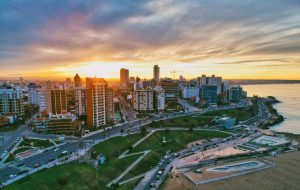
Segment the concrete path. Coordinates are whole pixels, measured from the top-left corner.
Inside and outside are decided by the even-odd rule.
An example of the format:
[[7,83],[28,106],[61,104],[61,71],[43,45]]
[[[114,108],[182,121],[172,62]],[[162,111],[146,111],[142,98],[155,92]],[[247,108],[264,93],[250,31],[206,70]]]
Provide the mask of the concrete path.
[[147,150],[143,152],[145,153],[141,156],[134,162],[124,171],[116,178],[110,182],[110,183],[105,186],[110,187],[111,187],[111,185],[119,182],[127,173],[141,161],[147,154],[151,152],[151,150]]
[[138,141],[134,144],[132,146],[133,148],[140,144],[141,143],[145,140],[155,132],[157,131],[155,130],[153,130],[144,137]]
[[144,177],[146,173],[144,173],[133,177],[126,180],[124,180],[118,183],[121,185],[122,185],[135,180],[140,178]]

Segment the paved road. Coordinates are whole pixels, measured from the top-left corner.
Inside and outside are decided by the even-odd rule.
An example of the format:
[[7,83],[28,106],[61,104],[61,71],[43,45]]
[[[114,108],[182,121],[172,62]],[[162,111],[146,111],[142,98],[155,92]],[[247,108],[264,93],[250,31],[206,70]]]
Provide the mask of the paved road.
[[119,97],[118,95],[118,97],[123,108],[124,109],[127,121],[131,122],[132,121],[136,120],[137,119],[135,115],[135,113],[132,109],[128,103],[121,94]]
[[28,129],[28,124],[29,126],[32,122],[33,118],[32,118],[27,121],[26,121],[24,125],[20,126],[19,128],[14,131],[8,133],[7,136],[7,137],[3,143],[1,144],[0,149],[0,156],[5,150],[10,149],[14,146],[15,141],[18,137],[22,137]]

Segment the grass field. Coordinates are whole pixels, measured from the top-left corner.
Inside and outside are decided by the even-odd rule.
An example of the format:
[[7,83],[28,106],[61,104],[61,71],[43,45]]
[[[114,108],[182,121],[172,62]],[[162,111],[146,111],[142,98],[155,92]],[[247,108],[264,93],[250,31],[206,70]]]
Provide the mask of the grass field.
[[[71,163],[58,166],[48,169],[40,171],[4,188],[6,190],[57,190],[63,189],[70,190],[92,190],[97,189],[106,190],[105,185],[117,177],[131,164],[141,155],[128,156],[122,159],[118,159],[118,156],[124,151],[131,147],[138,140],[144,136],[140,134],[131,135],[122,137],[115,137],[99,144],[94,147],[94,150],[98,153],[105,154],[108,160],[105,164],[96,169],[85,163]],[[131,151],[135,152],[149,149],[153,151],[141,161],[127,176],[133,176],[145,172],[158,163],[161,156],[168,150],[175,151],[179,150],[185,147],[187,143],[201,138],[218,137],[224,137],[228,135],[220,132],[196,131],[191,132],[185,131],[161,131],[153,134],[146,140]],[[117,189],[126,190],[130,190],[137,184],[139,180],[136,180],[123,185]],[[160,145],[163,136],[165,136],[167,141],[171,143],[164,145]]]
[[177,178],[172,178],[168,177],[167,179],[159,189],[160,190],[203,190],[201,189],[210,190],[214,190],[218,189],[227,190],[281,190],[285,189],[288,190],[298,190],[300,185],[299,177],[300,175],[300,151],[295,151],[297,152],[293,152],[282,154],[277,158],[270,157],[268,158],[274,161],[277,165],[276,167],[257,172],[236,177],[225,180],[210,183],[196,186],[189,181],[185,176],[179,174]]
[[254,116],[258,113],[258,109],[256,104],[252,104],[254,105],[247,108],[238,108],[226,110],[222,110],[214,111],[203,114],[203,116],[223,116],[223,115],[231,117],[236,118],[237,122],[240,121],[246,120]]
[[[129,178],[146,172],[153,167],[157,165],[161,157],[165,155],[167,151],[175,152],[185,148],[188,143],[200,139],[218,137],[226,137],[229,135],[224,133],[219,132],[203,131],[195,131],[191,132],[185,131],[160,131],[153,134],[147,139],[132,150],[131,152],[139,152],[145,150],[152,150],[142,161],[127,174],[124,178]],[[163,145],[161,142],[164,136],[169,143]]]
[[214,116],[181,116],[183,117],[179,117],[166,120],[162,121],[154,122],[148,125],[148,126],[153,128],[164,127],[183,127],[187,128],[194,127],[202,127],[211,122],[214,118]]
[[27,151],[28,150],[33,149],[30,147],[23,147],[19,148],[13,152],[14,155],[18,154],[18,153]]
[[[3,189],[12,190],[20,190],[18,189],[27,190],[39,190],[43,189],[48,190],[55,190],[66,189],[79,190],[84,189],[88,190],[101,189],[105,190],[106,189],[105,185],[115,178],[120,174],[132,163],[137,159],[140,155],[129,156],[122,159],[117,159],[118,155],[120,154],[142,137],[141,133],[123,137],[116,137],[95,146],[94,149],[99,153],[105,154],[108,158],[107,163],[103,165],[96,169],[85,163],[74,163],[62,165],[38,172],[25,178],[20,181],[8,186]],[[124,185],[126,187],[120,187],[120,189],[124,189],[133,185],[136,185],[132,182]]]
[[46,148],[55,145],[50,141],[46,140],[36,139],[25,138],[20,144],[19,147],[24,146],[30,146],[42,148]]

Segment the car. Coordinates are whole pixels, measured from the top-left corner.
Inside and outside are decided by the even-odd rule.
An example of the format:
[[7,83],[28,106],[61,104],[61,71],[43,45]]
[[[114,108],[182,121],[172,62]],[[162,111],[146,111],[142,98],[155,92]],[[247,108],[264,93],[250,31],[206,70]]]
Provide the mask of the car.
[[15,174],[11,174],[10,177],[11,180],[13,178],[17,176]]
[[150,187],[156,187],[156,184],[152,182],[150,185]]
[[35,164],[34,167],[35,168],[39,167],[41,165],[39,164]]
[[55,160],[56,159],[52,158],[47,161],[50,162],[51,162]]
[[59,148],[55,148],[54,151],[55,152],[59,151]]

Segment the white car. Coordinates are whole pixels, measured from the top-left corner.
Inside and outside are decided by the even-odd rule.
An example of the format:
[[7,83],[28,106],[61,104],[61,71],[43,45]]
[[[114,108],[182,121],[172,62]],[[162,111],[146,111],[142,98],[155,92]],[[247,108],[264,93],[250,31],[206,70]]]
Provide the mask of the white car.
[[54,152],[56,152],[60,149],[58,148],[56,148],[55,147]]

